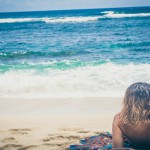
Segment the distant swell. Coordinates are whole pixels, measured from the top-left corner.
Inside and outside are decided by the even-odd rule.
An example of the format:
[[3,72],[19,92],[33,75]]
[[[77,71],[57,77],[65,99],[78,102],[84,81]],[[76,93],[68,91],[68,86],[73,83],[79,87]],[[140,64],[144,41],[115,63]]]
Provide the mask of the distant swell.
[[132,83],[137,82],[146,82],[150,83],[150,64],[142,64],[136,65],[134,64],[122,65],[110,63],[106,63],[96,66],[89,66],[79,67],[75,69],[65,70],[48,69],[46,73],[36,73],[34,69],[18,70],[13,70],[0,74],[0,80],[1,78],[0,87],[0,97],[30,97],[28,98],[35,97],[37,98],[42,97],[99,97],[114,97],[123,96],[126,88]]
[[127,18],[136,17],[150,17],[150,13],[143,13],[131,14],[127,14],[115,13],[112,11],[103,11],[105,12],[101,12],[102,16],[91,16],[85,17],[81,16],[77,17],[63,17],[57,18],[53,17],[49,18],[50,17],[42,18],[10,18],[0,19],[0,23],[11,23],[28,22],[38,22],[55,23],[63,23],[76,22],[76,23],[80,22],[84,22],[95,21],[100,19],[109,18],[125,18],[129,17]]

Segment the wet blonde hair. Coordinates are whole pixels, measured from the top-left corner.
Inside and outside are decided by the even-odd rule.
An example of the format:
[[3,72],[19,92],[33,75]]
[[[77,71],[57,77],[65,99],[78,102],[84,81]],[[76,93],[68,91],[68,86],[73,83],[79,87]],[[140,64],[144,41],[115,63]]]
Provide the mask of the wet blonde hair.
[[150,123],[150,84],[146,83],[138,82],[139,83],[135,83],[129,86],[126,91],[123,102],[123,107],[120,116],[123,123],[135,124],[146,123]]

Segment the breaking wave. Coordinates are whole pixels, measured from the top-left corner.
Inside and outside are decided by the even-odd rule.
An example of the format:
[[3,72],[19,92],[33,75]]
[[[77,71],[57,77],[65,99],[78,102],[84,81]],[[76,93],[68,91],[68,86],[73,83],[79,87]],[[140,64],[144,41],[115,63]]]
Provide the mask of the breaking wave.
[[94,21],[98,19],[100,17],[92,17],[88,16],[90,17],[73,17],[57,18],[14,18],[0,19],[0,23],[10,23],[25,22],[41,22],[52,23],[56,23],[63,22],[61,23],[65,22],[63,23],[70,22],[81,22]]
[[131,84],[135,82],[146,82],[150,83],[150,64],[137,64],[139,65],[131,64],[125,65],[115,64],[110,62],[96,66],[87,66],[79,67],[75,69],[63,70],[59,70],[48,68],[46,73],[42,72],[43,73],[36,73],[34,69],[18,70],[11,70],[4,73],[0,74],[0,97],[15,97],[13,98],[20,97],[24,97],[28,98],[37,97],[35,98],[41,97],[45,98],[58,97],[118,97],[123,96],[126,88]]
[[97,20],[107,18],[124,18],[131,17],[129,18],[134,17],[150,17],[150,13],[144,13],[130,14],[126,14],[116,13],[113,11],[105,11],[100,13],[104,15],[95,16],[91,16],[85,17],[81,16],[77,17],[63,17],[57,18],[53,17],[49,18],[50,17],[40,18],[10,18],[0,19],[0,23],[11,23],[32,22],[38,22],[55,23],[63,23],[76,22],[74,23],[83,22],[95,21]]
[[[105,12],[106,13],[105,16],[107,18],[121,18],[134,17],[150,17],[150,13],[144,13],[130,14],[121,14],[115,13],[112,11],[109,11]],[[104,13],[104,12],[103,12],[103,13]]]

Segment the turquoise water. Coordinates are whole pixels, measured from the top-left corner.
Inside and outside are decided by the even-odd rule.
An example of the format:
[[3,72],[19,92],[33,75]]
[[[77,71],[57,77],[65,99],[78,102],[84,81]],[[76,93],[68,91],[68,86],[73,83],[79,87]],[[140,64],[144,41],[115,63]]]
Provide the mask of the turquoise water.
[[94,9],[86,10],[49,11],[33,12],[0,13],[0,38],[1,36],[0,46],[0,97],[34,97],[38,96],[45,97],[81,97],[118,96],[122,96],[127,86],[134,82],[141,81],[150,82],[150,20],[150,7],[143,7],[139,8]]

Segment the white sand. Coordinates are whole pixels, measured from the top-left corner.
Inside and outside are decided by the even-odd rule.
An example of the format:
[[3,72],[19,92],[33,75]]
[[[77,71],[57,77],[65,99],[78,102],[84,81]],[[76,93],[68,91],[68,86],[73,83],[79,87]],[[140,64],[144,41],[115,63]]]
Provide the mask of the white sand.
[[39,150],[50,149],[63,149],[67,148],[70,144],[77,143],[82,138],[86,136],[94,135],[102,131],[111,131],[111,126],[114,115],[120,110],[121,106],[122,98],[74,98],[67,99],[0,99],[0,147],[3,149],[11,149],[30,150],[35,149]]

